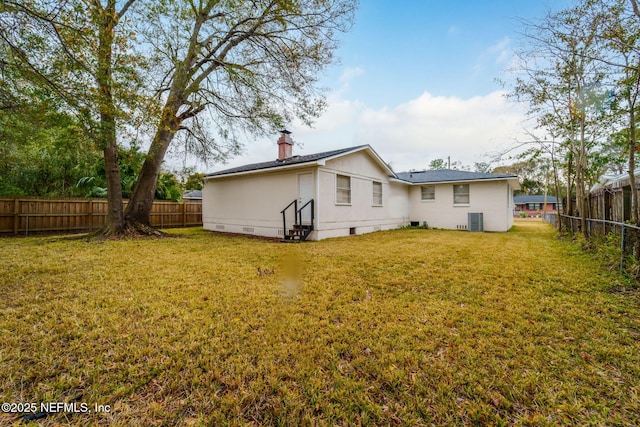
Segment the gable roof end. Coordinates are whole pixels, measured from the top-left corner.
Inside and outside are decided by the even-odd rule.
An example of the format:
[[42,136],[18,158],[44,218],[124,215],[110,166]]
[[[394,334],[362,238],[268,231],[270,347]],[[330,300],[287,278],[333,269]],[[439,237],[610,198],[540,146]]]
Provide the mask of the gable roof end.
[[205,179],[217,178],[218,177],[242,174],[255,173],[283,168],[296,167],[308,165],[319,164],[331,159],[355,152],[365,150],[369,152],[376,162],[393,176],[396,176],[391,169],[368,144],[352,147],[312,154],[306,155],[295,156],[280,160],[250,164],[224,170],[215,172],[205,175]]

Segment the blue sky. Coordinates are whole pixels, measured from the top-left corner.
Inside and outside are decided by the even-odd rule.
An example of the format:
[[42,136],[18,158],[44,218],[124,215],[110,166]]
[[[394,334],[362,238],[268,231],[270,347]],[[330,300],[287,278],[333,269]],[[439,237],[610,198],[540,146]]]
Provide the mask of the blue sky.
[[[295,143],[294,154],[307,154],[368,143],[397,171],[427,168],[431,160],[450,156],[452,161],[471,167],[476,162],[491,160],[496,154],[513,146],[516,139],[525,139],[523,129],[532,127],[525,120],[525,107],[513,104],[504,99],[504,91],[495,79],[508,77],[505,73],[513,59],[514,49],[522,43],[520,19],[535,20],[543,18],[548,10],[556,11],[571,6],[571,0],[498,0],[494,1],[432,0],[361,0],[352,30],[341,37],[342,43],[337,53],[341,64],[328,68],[322,77],[322,85],[328,88],[328,108],[311,129],[294,122],[289,126]],[[223,165],[208,165],[207,172],[245,164],[275,159],[277,152],[276,142],[278,134],[269,139],[246,140],[244,154]]]
[[[373,108],[399,104],[425,91],[437,96],[468,97],[487,94],[497,89],[494,80],[508,63],[510,51],[522,28],[517,17],[532,19],[543,16],[550,6],[541,1],[530,0],[526,1],[463,1],[409,0],[394,2],[379,0],[362,0],[356,16],[356,23],[352,31],[343,37],[342,47],[338,53],[342,60],[343,67],[335,67],[329,74],[335,82],[344,68],[357,68],[363,71],[362,77],[352,83],[353,94]],[[377,88],[375,92],[367,90],[373,86]]]

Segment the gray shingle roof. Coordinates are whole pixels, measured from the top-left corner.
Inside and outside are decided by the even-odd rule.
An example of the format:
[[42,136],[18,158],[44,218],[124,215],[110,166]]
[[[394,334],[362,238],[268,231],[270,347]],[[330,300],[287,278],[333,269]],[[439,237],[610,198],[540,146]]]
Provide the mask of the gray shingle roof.
[[396,174],[399,179],[412,183],[429,183],[470,181],[485,180],[508,179],[517,178],[515,175],[474,172],[446,169],[442,169],[440,170],[429,170],[406,172],[401,172]]
[[182,197],[185,199],[201,199],[202,197],[202,191],[200,190],[185,190],[183,193]]
[[277,160],[266,162],[256,163],[228,169],[207,174],[206,177],[212,177],[224,175],[262,170],[301,164],[315,162],[324,159],[354,151],[367,147],[367,145],[360,145],[362,146],[357,146],[307,155],[295,156],[282,160]]

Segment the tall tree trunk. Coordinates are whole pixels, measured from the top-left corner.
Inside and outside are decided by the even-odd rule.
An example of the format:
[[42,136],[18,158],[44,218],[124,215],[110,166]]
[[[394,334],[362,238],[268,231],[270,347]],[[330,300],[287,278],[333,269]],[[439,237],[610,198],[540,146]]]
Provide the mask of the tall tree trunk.
[[118,161],[117,148],[116,144],[110,144],[103,150],[104,156],[105,167],[107,182],[107,189],[108,211],[104,228],[101,232],[110,235],[121,234],[124,229],[124,215],[121,179]]
[[189,93],[188,87],[194,72],[192,68],[200,46],[198,42],[198,35],[202,25],[206,21],[208,14],[216,2],[209,2],[193,23],[192,35],[188,50],[183,60],[176,64],[176,69],[168,96],[164,106],[156,132],[125,212],[125,220],[128,225],[151,227],[150,218],[158,178],[164,157],[175,135],[184,120],[197,114],[205,107],[199,106],[195,107],[191,106],[179,115],[180,108],[184,105]]
[[114,41],[116,20],[115,5],[115,0],[110,0],[107,7],[95,12],[100,14],[100,31],[99,35],[97,81],[99,93],[100,127],[99,125],[100,144],[103,149],[107,186],[108,209],[105,227],[102,232],[106,234],[121,234],[124,228],[123,202],[120,171],[119,167],[117,146],[115,108],[111,87],[113,83],[112,78],[112,46]]
[[629,137],[628,142],[629,148],[628,169],[631,194],[631,221],[633,225],[639,225],[639,211],[638,190],[636,185],[635,172],[636,167],[635,164],[636,138],[636,127],[634,102],[629,95],[629,98]]
[[[558,232],[562,233],[563,230],[562,219],[560,215],[559,203],[558,202],[562,200],[559,180],[558,167],[555,156],[555,139],[552,144],[550,153],[551,157],[551,162],[553,174],[555,195],[556,195],[556,209],[558,214],[557,219]],[[565,208],[563,205],[562,213],[565,213]]]
[[569,151],[567,162],[567,174],[566,172],[567,180],[567,190],[566,192],[567,196],[566,207],[565,205],[567,216],[575,216],[575,206],[573,202],[573,176],[574,172],[573,163],[573,154]]
[[168,101],[164,108],[158,128],[144,162],[139,176],[129,201],[125,214],[125,220],[128,225],[151,227],[150,215],[154,200],[157,181],[165,155],[179,127],[180,123],[177,114],[179,106],[178,103]]
[[588,214],[585,185],[586,187],[586,154],[585,131],[585,125],[584,120],[581,120],[580,125],[580,139],[578,160],[576,163],[576,194],[582,232],[586,239],[590,238],[587,224],[587,220]]

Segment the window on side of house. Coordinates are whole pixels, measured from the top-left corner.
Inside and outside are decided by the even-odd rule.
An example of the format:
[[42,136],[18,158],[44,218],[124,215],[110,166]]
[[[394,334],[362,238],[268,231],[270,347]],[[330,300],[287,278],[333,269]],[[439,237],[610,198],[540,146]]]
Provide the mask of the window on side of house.
[[382,184],[381,182],[373,181],[372,184],[372,205],[375,206],[382,206],[383,204],[383,197],[382,190],[383,192]]
[[469,184],[459,184],[453,186],[453,199],[454,205],[468,205],[470,202]]
[[427,186],[422,186],[421,189],[421,200],[424,201],[434,201],[435,199],[435,186],[431,185]]
[[351,204],[351,178],[348,176],[340,175],[336,175],[336,204]]

